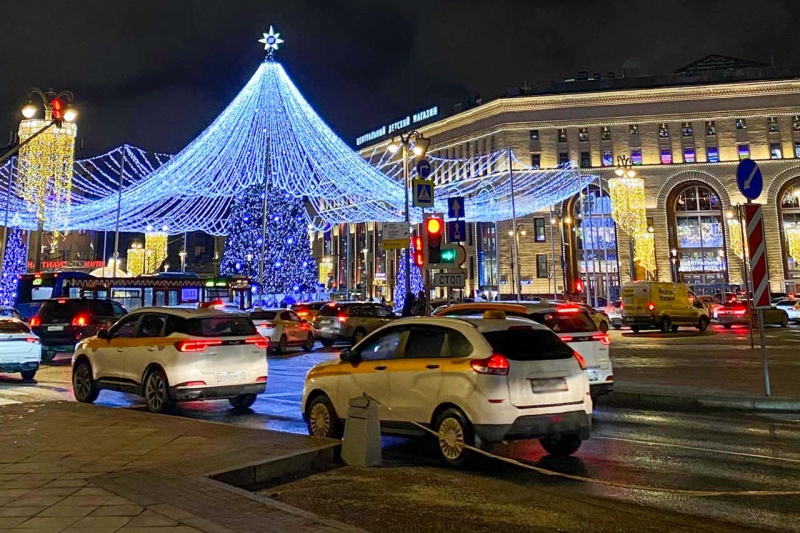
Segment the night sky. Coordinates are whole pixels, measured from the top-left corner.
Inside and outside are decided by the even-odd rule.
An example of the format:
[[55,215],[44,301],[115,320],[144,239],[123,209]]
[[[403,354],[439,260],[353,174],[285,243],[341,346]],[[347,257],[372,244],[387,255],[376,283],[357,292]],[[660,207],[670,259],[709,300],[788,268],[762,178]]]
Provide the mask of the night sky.
[[538,84],[573,76],[578,71],[601,72],[625,70],[626,75],[666,73],[712,52],[761,61],[800,69],[795,21],[800,20],[800,0],[652,0],[630,1],[590,0],[462,0],[389,2],[362,0],[60,0],[5,0],[1,23],[0,145],[4,145],[20,119],[29,86],[73,90],[81,114],[78,124],[83,147],[77,157],[93,156],[125,142],[160,152],[176,153],[204,129],[231,100],[256,70],[265,53],[258,40],[272,23],[286,41],[278,57],[299,88],[326,121],[350,144],[358,135],[408,113],[435,104],[447,108],[478,93],[486,100],[503,94],[507,87]]

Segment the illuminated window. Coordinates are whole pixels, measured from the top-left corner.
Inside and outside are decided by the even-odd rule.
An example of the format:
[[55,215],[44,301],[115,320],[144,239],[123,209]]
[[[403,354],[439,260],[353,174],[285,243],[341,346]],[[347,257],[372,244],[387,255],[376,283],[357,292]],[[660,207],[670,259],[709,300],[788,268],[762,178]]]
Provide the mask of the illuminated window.
[[671,149],[667,148],[662,148],[661,151],[661,163],[664,164],[671,164],[672,162],[672,156]]
[[724,260],[724,229],[721,203],[716,193],[706,186],[699,184],[690,184],[678,192],[675,200],[672,227],[676,237],[678,253],[680,281],[692,284],[700,284],[715,283],[723,280],[725,267]]
[[781,148],[780,143],[770,143],[770,153],[771,159],[781,159],[782,157],[782,152]]
[[631,158],[633,165],[641,165],[642,163],[642,153],[641,149],[635,149],[631,150]]
[[682,125],[682,136],[685,137],[691,137],[693,136],[693,132],[692,123],[690,122],[683,122]]
[[637,124],[632,124],[630,125],[629,126],[629,134],[632,135],[639,135],[639,128]]
[[667,123],[661,123],[659,126],[659,137],[664,138],[668,138],[669,136],[669,127]]
[[582,151],[581,153],[580,166],[584,168],[592,167],[591,166],[591,162],[590,153],[587,151]]
[[737,146],[738,152],[738,156],[740,160],[749,158],[750,156],[749,143],[739,143]]
[[546,242],[545,225],[545,218],[534,218],[534,236],[536,242]]
[[611,150],[603,150],[602,155],[602,166],[607,167],[612,166],[613,164],[613,155]]
[[530,130],[530,140],[539,140],[539,131],[537,130]]
[[715,146],[709,146],[707,149],[707,158],[708,162],[712,163],[716,163],[719,162],[719,155],[718,148]]
[[566,129],[560,128],[557,130],[557,134],[558,142],[565,143],[567,142],[567,138]]
[[559,155],[559,165],[561,165],[569,162],[569,154],[566,152],[560,152]]
[[536,256],[537,274],[537,278],[547,278],[548,274],[547,255],[545,254],[537,254]]
[[792,129],[795,131],[800,131],[800,116],[794,116],[792,119]]
[[683,155],[685,163],[695,163],[695,148],[691,146],[687,146],[683,148]]
[[735,119],[735,126],[737,130],[740,130],[747,129],[747,126],[746,119],[742,118],[737,118],[739,119]]
[[795,157],[800,158],[800,143],[796,142],[794,144]]
[[579,128],[579,141],[584,142],[588,142],[589,140],[589,135],[588,128]]
[[711,136],[716,135],[716,132],[715,121],[711,120],[705,122],[706,135]]
[[531,156],[531,166],[536,169],[540,168],[541,164],[541,154],[537,153],[532,153]]
[[777,117],[769,117],[767,120],[767,126],[768,132],[778,132],[779,130],[778,124]]
[[607,126],[603,126],[601,130],[601,140],[602,140],[606,141],[611,140],[611,134],[610,130]]

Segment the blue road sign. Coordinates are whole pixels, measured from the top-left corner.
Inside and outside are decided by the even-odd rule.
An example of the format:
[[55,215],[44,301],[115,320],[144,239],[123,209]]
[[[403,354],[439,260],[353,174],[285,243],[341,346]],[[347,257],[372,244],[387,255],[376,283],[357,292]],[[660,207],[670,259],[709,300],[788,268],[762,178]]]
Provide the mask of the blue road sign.
[[466,241],[466,223],[463,219],[461,220],[455,220],[447,222],[448,235],[448,242],[453,242],[451,243]]
[[448,218],[455,219],[461,218],[465,217],[464,201],[464,197],[452,197],[447,199],[448,205]]
[[431,171],[431,165],[428,159],[422,158],[417,162],[416,167],[418,173],[421,178],[426,178],[430,175]]
[[754,200],[759,197],[763,189],[763,179],[762,174],[758,166],[755,162],[748,158],[741,161],[737,168],[737,184],[742,194],[750,200]]
[[413,181],[413,207],[433,207],[434,203],[434,185],[432,181],[417,179]]

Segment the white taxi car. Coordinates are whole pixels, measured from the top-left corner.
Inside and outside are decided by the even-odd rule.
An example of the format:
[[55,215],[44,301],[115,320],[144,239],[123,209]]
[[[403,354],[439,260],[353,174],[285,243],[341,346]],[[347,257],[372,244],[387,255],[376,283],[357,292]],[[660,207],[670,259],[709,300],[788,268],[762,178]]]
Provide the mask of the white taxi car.
[[143,396],[148,409],[153,412],[164,412],[176,401],[214,399],[228,399],[235,409],[246,409],[256,401],[256,395],[265,391],[267,380],[267,351],[270,341],[259,335],[248,315],[223,312],[212,309],[141,308],[125,316],[108,330],[101,330],[96,336],[81,341],[76,347],[72,360],[72,378],[75,397],[80,402],[93,403],[102,389],[122,391]]
[[507,440],[537,438],[548,453],[559,455],[573,454],[590,434],[592,404],[584,359],[545,327],[525,318],[507,318],[501,313],[490,314],[498,318],[453,318],[425,317],[400,319],[375,331],[353,347],[342,352],[339,359],[314,366],[307,375],[303,393],[303,412],[311,436],[341,437],[349,400],[365,393],[378,400],[381,428],[384,433],[407,435],[425,435],[413,422],[424,425],[439,433],[439,449],[445,461],[458,466],[469,460],[470,452],[464,445],[480,445]]
[[259,333],[270,340],[270,346],[277,354],[285,354],[290,346],[300,346],[304,351],[309,352],[313,350],[315,342],[313,327],[311,323],[299,317],[294,311],[286,309],[254,309],[249,311],[250,317],[253,321]]
[[28,325],[16,318],[8,318],[2,317],[0,321],[0,373],[15,373],[19,372],[25,381],[33,380],[41,361],[41,352],[40,339],[32,332]]

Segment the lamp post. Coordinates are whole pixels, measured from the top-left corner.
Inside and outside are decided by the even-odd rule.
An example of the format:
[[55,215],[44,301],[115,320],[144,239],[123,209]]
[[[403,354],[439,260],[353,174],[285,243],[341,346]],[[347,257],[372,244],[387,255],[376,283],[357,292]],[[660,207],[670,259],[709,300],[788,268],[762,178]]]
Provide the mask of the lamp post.
[[670,251],[670,258],[672,269],[672,281],[677,283],[678,279],[678,274],[677,253],[677,249],[673,248]]
[[523,225],[516,226],[516,232],[512,229],[508,231],[509,236],[514,238],[512,250],[513,254],[512,275],[512,283],[514,283],[514,289],[516,293],[518,302],[521,300],[521,283],[519,259],[519,237],[526,235],[526,231]]
[[[28,95],[29,101],[21,110],[24,119],[20,124],[20,137],[23,137],[23,131],[30,132],[19,144],[0,158],[0,164],[54,126],[61,129],[64,122],[73,123],[77,117],[77,112],[73,105],[74,95],[69,91],[62,91],[57,93],[50,88],[46,91],[35,87],[30,89]],[[31,176],[26,176],[26,184],[33,182],[37,184],[36,191],[29,191],[26,195],[26,200],[31,201],[35,199],[38,204],[37,211],[37,230],[34,245],[34,267],[36,271],[41,270],[43,233],[44,225],[44,205],[47,188],[47,182],[52,177],[57,179],[57,176],[46,175],[37,175],[43,168],[58,169],[60,163],[62,167],[61,172],[72,172],[71,152],[69,156],[69,162],[56,160],[60,154],[52,153],[39,158],[42,168],[27,168],[23,170],[26,174],[30,171]],[[44,112],[44,122],[34,120],[38,108],[34,103],[34,99],[40,99]],[[70,151],[74,150],[74,126],[72,131],[68,130],[61,135],[71,136]],[[27,150],[21,155],[28,156],[32,159],[38,154],[28,154]],[[34,166],[29,163],[28,167]]]
[[[616,176],[620,178],[633,178],[636,176],[636,172],[633,168],[633,163],[631,158],[625,155],[619,155],[617,158],[617,166],[615,169]],[[636,275],[634,255],[634,237],[632,232],[628,232],[629,240],[629,256],[630,275],[631,281],[636,280]]]
[[[394,154],[402,150],[403,173],[405,197],[404,208],[404,220],[407,225],[410,225],[409,185],[409,150],[413,152],[415,156],[420,158],[424,157],[430,144],[430,139],[425,138],[422,134],[415,130],[404,134],[400,133],[399,140],[393,138],[387,148],[390,153]],[[410,272],[410,249],[407,245],[405,249],[404,259],[405,263],[404,276],[404,297],[411,291]]]
[[185,273],[186,259],[187,253],[186,251],[182,249],[178,254],[180,258],[181,264],[181,273]]

